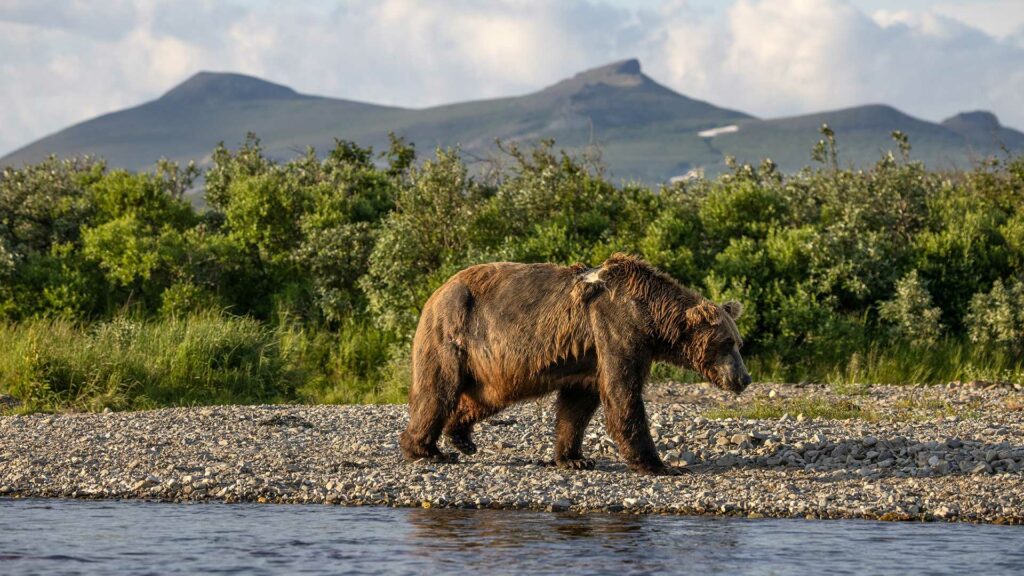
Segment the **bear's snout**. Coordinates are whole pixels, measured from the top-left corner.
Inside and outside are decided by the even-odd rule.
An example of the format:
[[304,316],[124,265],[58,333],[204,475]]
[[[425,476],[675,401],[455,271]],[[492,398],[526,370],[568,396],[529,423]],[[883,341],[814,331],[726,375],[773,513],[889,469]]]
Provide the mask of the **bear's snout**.
[[752,381],[752,377],[748,374],[744,374],[740,380],[740,383],[736,392],[737,394],[741,393],[750,385]]
[[721,382],[720,387],[735,393],[737,395],[743,392],[752,381],[752,377],[748,374],[743,374],[741,377],[726,379]]
[[713,382],[720,388],[739,394],[743,392],[752,380],[738,351],[735,350],[730,354],[723,356],[714,371],[717,378],[712,378]]

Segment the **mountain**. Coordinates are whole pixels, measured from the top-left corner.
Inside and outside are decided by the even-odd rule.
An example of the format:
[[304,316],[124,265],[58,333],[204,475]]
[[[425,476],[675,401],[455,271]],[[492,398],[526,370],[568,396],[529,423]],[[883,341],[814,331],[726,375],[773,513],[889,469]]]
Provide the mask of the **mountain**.
[[76,124],[0,158],[0,165],[18,165],[54,155],[94,154],[106,158],[109,165],[142,171],[159,159],[206,162],[217,142],[238,145],[249,131],[258,134],[268,155],[281,159],[291,158],[311,146],[322,152],[331,148],[336,137],[381,149],[392,131],[427,152],[436,146],[459,146],[471,158],[493,153],[495,140],[530,142],[549,137],[568,150],[597,143],[613,177],[655,183],[699,169],[711,174],[723,171],[726,154],[752,163],[769,156],[784,170],[795,170],[807,165],[822,122],[836,130],[842,164],[864,165],[876,161],[881,153],[894,147],[889,133],[897,129],[909,134],[915,157],[935,167],[964,166],[979,157],[999,151],[1001,147],[1024,153],[1024,133],[1001,126],[994,115],[983,111],[962,113],[938,124],[917,119],[885,105],[872,105],[794,117],[765,120],[678,94],[643,74],[638,60],[625,60],[579,73],[542,90],[520,96],[411,109],[301,94],[287,87],[240,74],[200,72],[153,101]]
[[241,142],[249,130],[263,137],[273,155],[286,158],[309,144],[321,147],[334,141],[324,131],[340,135],[359,126],[388,121],[398,109],[342,100],[315,97],[299,94],[286,87],[243,75],[200,72],[155,100],[136,107],[104,115],[72,126],[35,142],[0,159],[0,164],[8,165],[37,161],[52,153],[61,156],[89,154],[105,157],[110,165],[135,170],[147,169],[160,157],[178,161],[206,160],[218,142],[223,141],[229,145]]
[[874,104],[826,112],[738,124],[737,130],[714,138],[714,145],[746,162],[757,162],[763,158],[771,158],[786,170],[794,170],[809,163],[809,148],[821,137],[819,131],[822,124],[828,124],[836,134],[840,164],[861,166],[877,161],[883,153],[897,148],[891,137],[892,131],[899,130],[908,135],[912,148],[911,157],[935,168],[964,168],[980,158],[999,152],[1004,145],[1009,149],[1024,153],[1024,134],[1001,126],[995,116],[988,112],[963,113],[938,124],[915,118],[889,106]]
[[1005,146],[1010,149],[1019,150],[1024,147],[1024,134],[1015,130],[1001,126],[996,116],[989,111],[973,111],[958,114],[943,121],[941,125],[963,136],[972,147],[983,149]]

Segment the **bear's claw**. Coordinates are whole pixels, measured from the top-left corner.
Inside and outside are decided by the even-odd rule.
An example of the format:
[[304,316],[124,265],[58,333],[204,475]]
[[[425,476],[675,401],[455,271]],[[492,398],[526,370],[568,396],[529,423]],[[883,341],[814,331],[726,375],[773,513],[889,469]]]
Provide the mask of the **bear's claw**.
[[557,467],[562,468],[576,470],[592,470],[595,468],[596,464],[594,460],[589,458],[574,458],[572,459],[557,460],[555,464]]
[[472,455],[477,453],[478,449],[477,445],[468,437],[464,436],[449,436],[448,439],[452,446],[464,455]]
[[445,452],[437,452],[437,453],[424,456],[413,460],[414,463],[458,463],[459,459],[457,453]]
[[646,466],[632,468],[634,472],[644,475],[663,476],[678,476],[688,472],[685,469],[677,467],[661,465],[663,466],[652,467]]

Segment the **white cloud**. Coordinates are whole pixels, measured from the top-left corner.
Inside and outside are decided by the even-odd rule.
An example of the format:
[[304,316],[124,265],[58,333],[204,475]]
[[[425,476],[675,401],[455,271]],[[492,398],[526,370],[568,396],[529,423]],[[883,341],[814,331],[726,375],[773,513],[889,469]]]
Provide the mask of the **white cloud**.
[[1024,27],[1024,3],[1019,0],[972,0],[968,2],[955,2],[939,4],[933,8],[934,12],[960,21],[968,25],[984,31],[991,35],[1002,38],[1011,35]]
[[272,17],[254,12],[235,23],[229,31],[238,48],[235,62],[243,71],[267,75],[303,91],[401,105],[422,106],[533,90],[562,76],[610,58],[620,20],[629,16],[629,12],[581,3],[551,3],[540,0],[513,0],[487,4],[466,0],[425,3],[408,0],[385,0],[375,3],[346,3],[327,13],[275,8]]
[[963,110],[992,109],[1004,123],[1024,129],[1024,109],[1020,105],[1020,94],[1024,92],[1024,49],[1010,38],[1000,40],[953,18],[931,11],[878,11],[870,16],[843,2],[831,0],[741,0],[733,4],[721,18],[703,18],[682,6],[669,5],[662,11],[659,26],[649,34],[644,52],[648,70],[673,88],[687,94],[763,116],[787,115],[875,102],[889,103],[917,116],[937,121]]
[[484,3],[471,0],[443,0],[427,3],[410,0],[325,0],[318,3],[227,3],[210,0],[118,0],[106,3],[46,0],[5,0],[0,6],[0,72],[6,80],[0,86],[0,154],[79,120],[154,98],[199,69],[243,72],[288,85],[302,92],[406,106],[420,106],[533,91],[582,69],[625,57],[640,56],[648,75],[685,94],[766,117],[883,101],[934,121],[965,109],[992,108],[1006,124],[1024,128],[1024,114],[1019,95],[1024,91],[1024,17],[1013,0],[985,0],[986,10],[1010,8],[1003,25],[965,3],[935,4],[931,9],[862,11],[839,0],[739,0],[724,8],[701,1],[667,0],[640,10],[588,0],[500,0]]
[[119,37],[128,33],[136,17],[137,7],[131,0],[114,0],[101,3],[89,2],[81,0],[5,0],[0,6],[0,22],[15,23],[32,26],[45,30],[72,30],[76,33],[99,39],[109,39]]

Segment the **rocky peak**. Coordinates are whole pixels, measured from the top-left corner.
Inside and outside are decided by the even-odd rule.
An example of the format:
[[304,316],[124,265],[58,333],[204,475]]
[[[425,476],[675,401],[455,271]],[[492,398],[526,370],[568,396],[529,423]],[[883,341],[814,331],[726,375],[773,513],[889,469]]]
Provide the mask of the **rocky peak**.
[[995,131],[1001,128],[998,118],[990,111],[978,111],[962,112],[954,116],[943,121],[941,124],[946,127],[957,132]]
[[173,88],[160,98],[160,102],[187,103],[206,103],[238,101],[293,99],[305,97],[288,87],[250,76],[232,73],[222,73],[201,71]]

